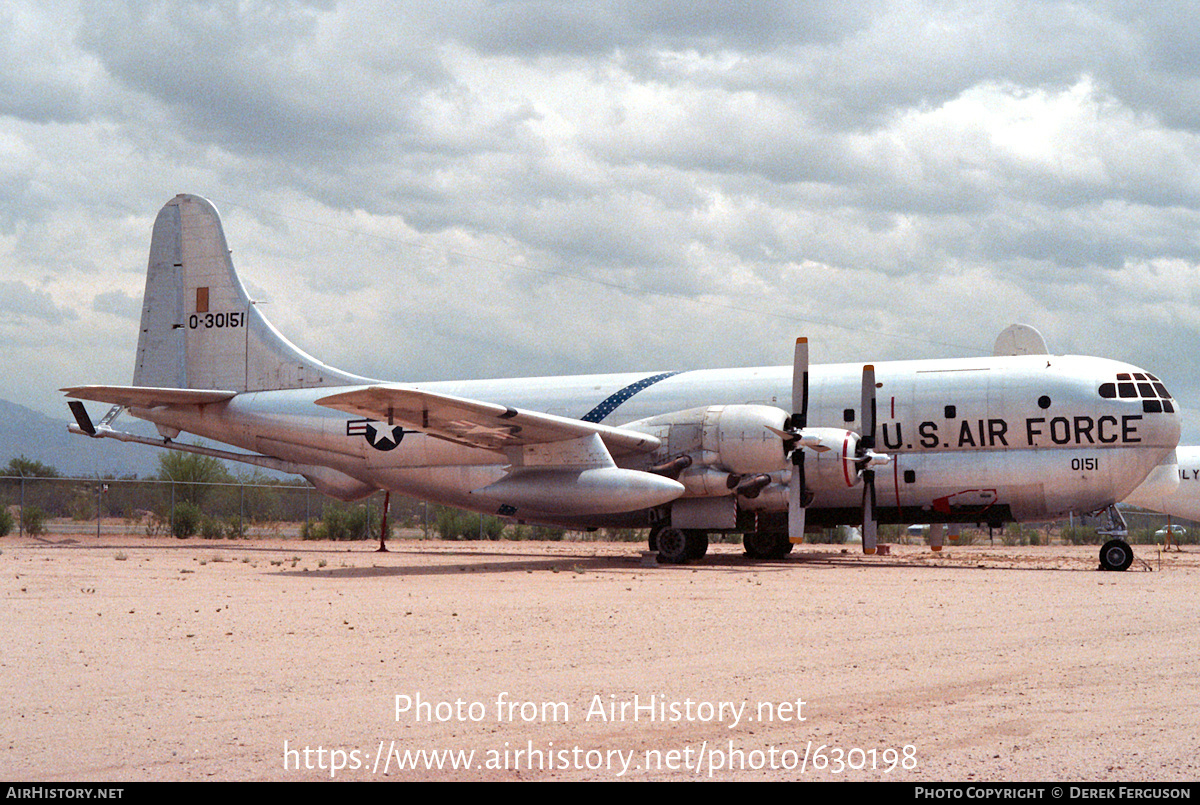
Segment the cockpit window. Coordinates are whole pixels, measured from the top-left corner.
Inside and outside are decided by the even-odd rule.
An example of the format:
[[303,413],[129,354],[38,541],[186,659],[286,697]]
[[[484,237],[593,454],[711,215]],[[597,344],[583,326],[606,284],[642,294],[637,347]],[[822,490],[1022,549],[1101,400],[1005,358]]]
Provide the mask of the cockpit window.
[[1099,397],[1106,399],[1141,399],[1144,413],[1174,413],[1174,407],[1171,396],[1161,381],[1150,373],[1117,373],[1115,382],[1104,382],[1098,388]]

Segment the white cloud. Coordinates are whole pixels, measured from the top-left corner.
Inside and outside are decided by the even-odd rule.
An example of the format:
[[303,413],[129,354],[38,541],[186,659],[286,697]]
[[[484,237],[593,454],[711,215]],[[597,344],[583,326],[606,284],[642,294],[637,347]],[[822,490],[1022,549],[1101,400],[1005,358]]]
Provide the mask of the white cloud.
[[822,359],[926,357],[989,351],[994,334],[1015,319],[1041,327],[1055,348],[1123,357],[1168,377],[1191,378],[1194,359],[1163,333],[1195,330],[1200,94],[1199,25],[1177,8],[1085,2],[774,3],[697,6],[693,3],[140,3],[16,4],[5,13],[0,53],[24,67],[0,78],[0,254],[13,311],[37,323],[44,345],[72,344],[74,362],[107,376],[63,378],[67,353],[39,363],[11,349],[0,368],[24,374],[18,402],[49,411],[63,382],[125,382],[136,332],[118,333],[141,290],[150,226],[159,205],[180,191],[206,194],[219,204],[243,277],[270,298],[263,311],[306,350],[350,370],[386,377],[450,377],[786,362],[794,335],[808,333]]

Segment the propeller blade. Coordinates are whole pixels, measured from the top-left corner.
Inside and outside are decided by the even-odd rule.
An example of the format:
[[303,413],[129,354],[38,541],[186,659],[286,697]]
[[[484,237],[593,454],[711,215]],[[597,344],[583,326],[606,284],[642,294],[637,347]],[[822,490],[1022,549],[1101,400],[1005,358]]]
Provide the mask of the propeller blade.
[[788,532],[789,542],[796,544],[802,544],[804,540],[805,523],[804,492],[805,487],[804,456],[803,450],[799,449],[794,455],[793,460],[794,464],[790,482],[788,486],[789,501],[788,510]]
[[875,374],[873,365],[865,365],[863,369],[862,386],[862,401],[861,434],[860,446],[864,451],[871,450],[875,447],[876,419],[876,391]]
[[862,542],[864,554],[872,555],[876,553],[877,547],[877,522],[875,518],[875,498],[874,471],[868,470],[863,473],[864,488],[863,493],[863,525]]
[[794,355],[792,398],[792,420],[790,424],[793,433],[807,426],[809,369],[809,355],[807,338],[801,337],[796,339]]

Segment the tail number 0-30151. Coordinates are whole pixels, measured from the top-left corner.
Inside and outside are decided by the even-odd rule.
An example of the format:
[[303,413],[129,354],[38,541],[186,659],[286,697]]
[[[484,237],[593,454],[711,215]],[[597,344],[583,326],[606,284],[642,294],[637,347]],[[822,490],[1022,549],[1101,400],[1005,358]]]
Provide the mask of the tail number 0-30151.
[[1098,458],[1092,457],[1087,457],[1083,458],[1073,458],[1071,461],[1071,469],[1074,471],[1098,471],[1099,467],[1099,462]]

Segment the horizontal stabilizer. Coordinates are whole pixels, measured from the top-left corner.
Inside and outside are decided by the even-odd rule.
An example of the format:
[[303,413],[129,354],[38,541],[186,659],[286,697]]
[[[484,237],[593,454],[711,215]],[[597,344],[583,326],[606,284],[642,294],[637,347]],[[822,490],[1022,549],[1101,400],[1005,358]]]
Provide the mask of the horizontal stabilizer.
[[218,390],[89,385],[60,389],[69,397],[113,404],[127,407],[148,409],[161,406],[178,405],[201,405],[224,401],[232,398],[237,392],[225,390]]
[[497,450],[578,439],[595,434],[600,436],[608,450],[614,455],[654,452],[661,443],[656,437],[629,429],[609,426],[407,387],[390,385],[373,385],[321,398],[316,403],[333,409],[383,422],[402,425],[435,437],[472,447]]

